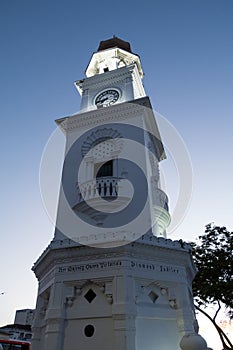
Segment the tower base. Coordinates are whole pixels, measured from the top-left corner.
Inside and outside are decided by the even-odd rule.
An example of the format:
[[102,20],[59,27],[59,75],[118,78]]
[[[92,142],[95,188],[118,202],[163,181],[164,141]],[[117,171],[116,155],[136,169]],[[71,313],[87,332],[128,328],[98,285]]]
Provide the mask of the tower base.
[[33,269],[39,281],[39,287],[35,319],[33,329],[32,350],[74,350],[78,348],[85,350],[99,349],[104,350],[150,350],[156,348],[163,350],[180,350],[179,343],[184,335],[194,333],[195,318],[191,288],[191,283],[196,272],[192,260],[189,246],[175,241],[145,235],[138,240],[127,245],[106,249],[78,245],[68,239],[62,241],[54,240],[34,265]]

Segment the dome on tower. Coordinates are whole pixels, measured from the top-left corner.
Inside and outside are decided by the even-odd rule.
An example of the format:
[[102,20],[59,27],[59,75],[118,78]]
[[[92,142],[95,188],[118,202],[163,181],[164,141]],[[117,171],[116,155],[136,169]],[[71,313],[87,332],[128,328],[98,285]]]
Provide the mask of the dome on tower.
[[113,38],[102,41],[100,43],[97,52],[111,48],[115,48],[116,47],[122,49],[131,53],[132,53],[131,49],[130,44],[129,42],[124,41],[121,39],[115,36],[113,36]]

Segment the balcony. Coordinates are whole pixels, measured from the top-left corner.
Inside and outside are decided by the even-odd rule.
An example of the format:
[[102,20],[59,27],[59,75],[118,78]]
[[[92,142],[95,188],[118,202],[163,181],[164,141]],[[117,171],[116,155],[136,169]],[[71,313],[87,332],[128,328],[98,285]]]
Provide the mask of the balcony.
[[168,197],[165,192],[158,188],[154,188],[152,192],[152,199],[153,205],[155,205],[159,207],[163,208],[167,211],[169,210],[168,207]]
[[[105,176],[90,180],[78,185],[78,192],[77,201],[73,209],[77,212],[84,215],[97,223],[97,226],[102,226],[110,213],[115,213],[120,211],[127,207],[133,197],[134,190],[131,183],[128,179],[109,176]],[[168,210],[168,197],[160,188],[153,188],[151,194],[153,218],[154,223],[157,232],[156,235],[161,236],[165,230],[170,221],[170,216]],[[143,190],[139,186],[138,191]]]
[[170,223],[171,219],[169,212],[168,203],[168,198],[165,192],[160,189],[156,187],[157,188],[154,187],[152,191],[152,202],[153,224],[153,233],[158,237],[166,237],[166,229]]
[[99,177],[95,179],[90,180],[78,185],[78,196],[76,205],[73,208],[74,210],[87,216],[91,219],[96,221],[100,227],[101,226],[109,213],[114,213],[124,209],[128,205],[132,198],[133,194],[132,189],[128,180],[110,176],[106,177]]
[[103,198],[106,200],[114,200],[117,198],[119,189],[118,186],[119,181],[122,181],[118,178],[114,177],[100,177],[102,178],[98,178],[88,181],[84,182],[83,184],[79,185],[78,190],[79,190],[78,197],[78,204],[84,201],[88,201],[90,200]]

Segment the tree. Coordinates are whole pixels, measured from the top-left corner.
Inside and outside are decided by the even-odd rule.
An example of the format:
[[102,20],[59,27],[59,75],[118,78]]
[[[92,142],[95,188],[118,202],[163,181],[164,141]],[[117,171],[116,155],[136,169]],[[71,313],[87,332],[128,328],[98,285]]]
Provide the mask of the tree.
[[[233,319],[233,282],[232,278],[233,274],[233,234],[224,227],[215,226],[212,224],[207,224],[205,230],[205,235],[199,236],[196,243],[192,242],[191,245],[193,249],[193,256],[194,262],[198,270],[198,272],[193,282],[193,292],[195,305],[196,309],[209,318],[217,330],[223,345],[224,350],[228,350],[233,349],[233,346],[225,333],[219,326],[216,321],[217,316],[221,308],[224,307],[229,318]],[[212,317],[206,312],[205,308],[209,305],[214,305],[218,306],[213,317]]]

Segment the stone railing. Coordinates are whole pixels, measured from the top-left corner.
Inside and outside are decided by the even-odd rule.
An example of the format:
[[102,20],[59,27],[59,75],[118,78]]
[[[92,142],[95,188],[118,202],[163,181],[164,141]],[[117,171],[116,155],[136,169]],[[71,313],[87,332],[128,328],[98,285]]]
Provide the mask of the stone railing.
[[114,177],[100,177],[102,178],[98,178],[88,181],[87,181],[79,185],[78,190],[79,191],[78,196],[78,203],[88,200],[93,199],[100,197],[102,198],[107,197],[110,199],[114,199],[117,198],[118,192],[118,181],[121,179]]
[[[122,194],[126,195],[127,191],[123,184],[124,183],[123,179],[115,177],[102,177],[94,179],[85,182],[79,185],[78,190],[78,203],[89,200],[98,198],[98,197],[111,199],[115,199],[118,195],[122,195]],[[165,192],[158,188],[152,188],[152,203],[168,211],[168,198]]]

